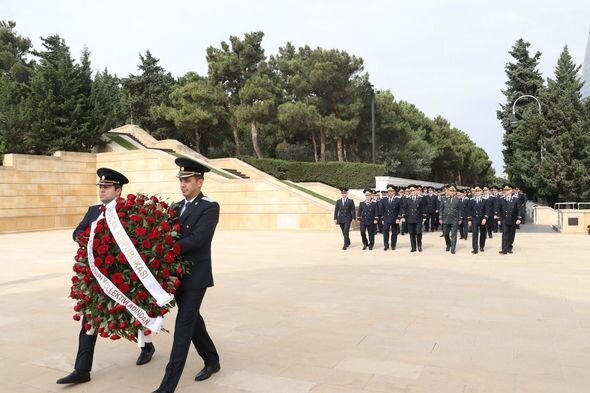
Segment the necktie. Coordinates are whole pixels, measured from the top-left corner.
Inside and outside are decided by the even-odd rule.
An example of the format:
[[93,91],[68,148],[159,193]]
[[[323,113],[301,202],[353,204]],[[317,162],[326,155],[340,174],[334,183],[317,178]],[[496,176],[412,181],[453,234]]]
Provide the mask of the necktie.
[[189,202],[185,200],[185,202],[182,208],[181,209],[180,215],[181,217],[184,213],[189,203]]

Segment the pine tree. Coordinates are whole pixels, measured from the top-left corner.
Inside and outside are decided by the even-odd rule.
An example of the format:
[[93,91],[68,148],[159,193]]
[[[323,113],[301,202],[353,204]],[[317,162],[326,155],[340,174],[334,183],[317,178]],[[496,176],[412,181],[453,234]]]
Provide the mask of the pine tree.
[[[515,63],[507,63],[505,67],[505,71],[508,78],[506,85],[506,89],[502,91],[506,98],[506,104],[500,104],[501,109],[497,111],[497,117],[500,121],[505,131],[504,139],[503,143],[505,147],[503,151],[505,166],[505,172],[511,180],[518,184],[518,171],[514,169],[515,161],[512,132],[519,132],[513,129],[511,122],[513,104],[517,98],[523,95],[531,95],[537,97],[541,88],[543,87],[543,79],[538,69],[538,65],[541,53],[537,51],[532,57],[529,51],[530,43],[526,42],[520,38],[514,45],[509,53],[515,59]],[[518,101],[516,109],[518,114],[522,114],[522,108],[531,105],[537,105],[530,100],[523,100]]]

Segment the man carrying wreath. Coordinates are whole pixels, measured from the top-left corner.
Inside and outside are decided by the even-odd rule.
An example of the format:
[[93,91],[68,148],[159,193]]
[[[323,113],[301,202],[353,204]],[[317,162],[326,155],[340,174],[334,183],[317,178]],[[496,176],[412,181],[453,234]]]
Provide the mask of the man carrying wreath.
[[175,391],[184,368],[191,342],[204,362],[204,368],[196,375],[195,380],[200,381],[207,379],[214,373],[220,370],[219,356],[214,344],[207,331],[203,318],[199,311],[207,288],[213,286],[213,280],[211,262],[211,245],[220,212],[219,204],[201,193],[204,180],[204,173],[209,172],[209,168],[193,160],[186,158],[178,158],[174,161],[180,168],[177,176],[184,199],[178,204],[177,211],[181,227],[179,244],[181,248],[181,256],[191,262],[190,274],[184,276],[175,294],[178,310],[176,319],[173,343],[170,358],[165,370],[165,374],[158,389],[153,393],[171,393]]
[[[84,217],[73,233],[73,238],[76,242],[79,236],[90,227],[93,222],[99,217],[101,213],[100,208],[121,196],[123,185],[129,182],[127,178],[122,174],[114,170],[107,168],[100,168],[96,171],[99,178],[99,198],[103,204],[90,206]],[[82,326],[79,335],[79,344],[73,372],[66,376],[57,380],[56,384],[71,384],[82,383],[90,381],[90,373],[92,366],[94,349],[96,344],[97,336],[96,330],[93,334],[88,334],[84,326],[86,322],[85,318],[82,318]],[[145,343],[137,360],[136,364],[141,365],[150,361],[155,351],[155,349],[149,336],[144,340]]]

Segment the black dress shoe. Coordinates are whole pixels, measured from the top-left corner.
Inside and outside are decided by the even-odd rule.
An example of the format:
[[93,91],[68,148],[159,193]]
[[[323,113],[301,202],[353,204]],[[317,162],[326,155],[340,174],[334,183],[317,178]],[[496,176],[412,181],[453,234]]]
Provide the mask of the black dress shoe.
[[485,251],[483,247],[480,247],[480,251],[483,252]]
[[372,250],[373,248],[373,246],[369,246],[369,250]]
[[366,250],[368,246],[366,245],[364,245],[362,249],[365,250]]
[[387,251],[389,248],[390,247],[384,247],[384,251]]
[[511,254],[514,252],[511,250],[506,251],[510,254]]
[[396,248],[394,245],[392,248],[391,246],[391,249],[392,251],[397,249]]
[[478,254],[478,251],[476,250],[472,250],[472,254]]
[[500,251],[499,250],[499,254],[501,254],[506,255],[507,253],[508,252]]
[[455,250],[453,250],[452,249],[451,254],[455,254]]
[[450,246],[447,246],[446,249],[447,252],[450,251]]
[[89,372],[80,371],[74,370],[74,371],[65,377],[61,378],[56,381],[57,384],[76,384],[88,382],[91,380]]
[[139,357],[137,358],[136,365],[142,365],[147,363],[151,360],[153,355],[155,352],[155,348],[153,344],[151,343],[146,343],[144,347],[142,347]]
[[206,366],[195,376],[195,380],[198,381],[202,381],[207,379],[214,373],[218,372],[220,370],[220,366],[221,365],[218,364],[211,366]]
[[342,248],[342,250],[346,250],[347,248],[347,247],[345,244]]
[[411,249],[410,252],[416,252],[416,249]]
[[444,234],[442,234],[438,237],[444,237]]
[[420,245],[418,248],[419,253],[420,252],[422,252],[422,248]]

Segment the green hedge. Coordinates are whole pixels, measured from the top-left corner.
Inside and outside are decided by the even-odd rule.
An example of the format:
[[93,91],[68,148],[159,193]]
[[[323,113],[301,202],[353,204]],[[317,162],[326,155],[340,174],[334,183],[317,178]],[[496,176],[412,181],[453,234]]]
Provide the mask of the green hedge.
[[288,161],[275,159],[258,159],[248,156],[241,156],[240,159],[259,169],[281,180],[289,180],[295,182],[321,182],[338,188],[342,187],[346,187],[355,189],[374,186],[375,182],[375,176],[384,176],[386,171],[385,166],[374,164],[332,161],[317,163]]

